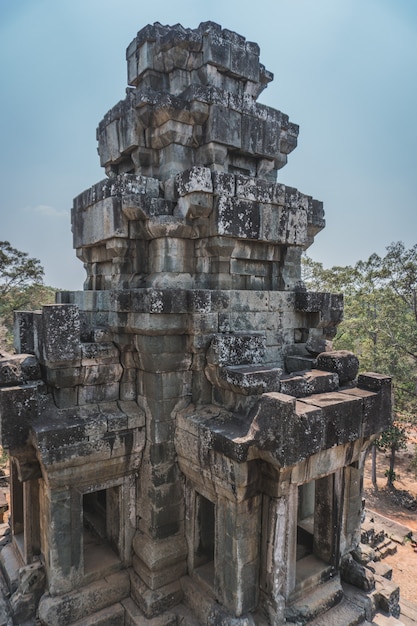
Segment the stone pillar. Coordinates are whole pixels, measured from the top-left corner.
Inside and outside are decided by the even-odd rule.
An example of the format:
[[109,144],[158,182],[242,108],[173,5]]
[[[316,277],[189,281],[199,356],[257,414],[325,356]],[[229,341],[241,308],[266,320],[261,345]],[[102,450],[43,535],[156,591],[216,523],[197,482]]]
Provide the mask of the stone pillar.
[[347,466],[344,471],[345,475],[345,485],[344,508],[343,522],[341,532],[341,544],[340,548],[342,556],[354,548],[360,543],[360,536],[362,509],[362,471],[355,464]]
[[23,483],[23,503],[24,525],[24,560],[27,565],[33,562],[33,557],[40,554],[40,522],[39,499],[39,483],[37,479],[32,479]]
[[287,551],[285,556],[287,564],[286,569],[285,585],[284,589],[286,598],[288,598],[295,588],[296,582],[296,557],[297,535],[297,526],[296,522],[297,518],[298,500],[298,485],[294,484],[290,484],[287,497],[286,516]]
[[191,394],[191,356],[188,352],[186,336],[169,334],[168,322],[165,315],[154,317],[156,326],[161,320],[161,329],[168,334],[136,335],[135,339],[140,365],[138,376],[138,403],[146,412],[147,447],[144,452],[141,473],[138,482],[138,529],[133,544],[135,555],[133,559],[132,594],[147,617],[152,617],[180,601],[182,594],[179,578],[186,572],[186,546],[184,536],[184,502],[183,485],[177,463],[173,441],[176,411],[188,402]]
[[261,496],[257,495],[242,502],[234,502],[221,498],[216,505],[215,569],[215,591],[217,596],[227,609],[233,612],[237,617],[256,608],[258,601],[260,554],[260,538]]
[[49,507],[49,517],[50,521],[49,534],[47,541],[49,561],[49,593],[53,596],[69,592],[82,579],[84,566],[83,559],[83,545],[82,494],[73,490],[65,488],[51,491],[47,494]]
[[344,468],[337,470],[332,474],[316,480],[315,487],[315,505],[314,528],[314,554],[320,558],[326,563],[338,567],[340,552],[340,530],[343,517],[344,491]]
[[314,554],[326,563],[331,563],[333,559],[335,523],[334,522],[334,504],[333,500],[334,482],[334,474],[315,480],[315,504],[314,527]]
[[272,624],[282,624],[284,619],[285,599],[295,587],[295,568],[296,536],[291,520],[296,513],[296,503],[297,487],[294,485],[287,494],[276,497],[264,496],[262,519],[262,545],[260,586],[262,593],[262,602]]
[[23,485],[20,480],[19,482],[17,466],[15,461],[11,459],[10,467],[11,473],[10,498],[11,496],[11,526],[13,535],[18,535],[24,532],[24,508]]
[[14,314],[14,346],[17,354],[35,354],[34,337],[34,317],[35,313],[31,311],[16,311]]

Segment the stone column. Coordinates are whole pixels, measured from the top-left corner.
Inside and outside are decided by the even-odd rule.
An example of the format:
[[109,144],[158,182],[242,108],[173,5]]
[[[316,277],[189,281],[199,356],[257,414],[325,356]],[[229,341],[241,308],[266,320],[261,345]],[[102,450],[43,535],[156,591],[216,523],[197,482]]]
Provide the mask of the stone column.
[[13,535],[18,535],[24,532],[24,510],[23,485],[19,480],[16,462],[11,459],[10,467],[11,475],[10,495],[11,499],[11,526]]
[[284,587],[284,594],[287,599],[294,590],[296,583],[296,559],[297,537],[297,522],[298,496],[298,484],[290,484],[287,497],[286,495],[286,513],[285,517],[286,527],[286,533],[287,549],[283,556],[286,563],[286,573]]
[[344,492],[344,468],[337,470],[332,474],[316,480],[315,487],[315,507],[314,530],[314,554],[320,558],[325,562],[336,567],[338,566],[340,549],[340,531],[342,523]]
[[216,507],[215,567],[215,591],[217,596],[227,609],[233,612],[237,617],[256,608],[258,601],[260,554],[260,538],[261,496],[257,495],[242,502],[234,502],[224,499],[219,500]]
[[161,329],[156,335],[137,335],[135,339],[140,365],[138,372],[139,405],[145,410],[147,442],[138,483],[138,528],[133,544],[135,554],[133,559],[132,592],[141,609],[149,619],[181,601],[182,593],[179,579],[186,571],[186,545],[184,537],[184,492],[173,441],[176,411],[188,402],[191,392],[191,356],[187,351],[187,336],[169,334],[169,322],[166,315],[154,316],[156,326],[161,319]]
[[50,526],[48,530],[49,534],[47,544],[49,548],[49,593],[53,596],[69,592],[83,577],[83,542],[82,535],[83,531],[82,514],[82,494],[67,488],[50,491],[48,497]]
[[345,475],[345,484],[344,511],[343,522],[341,532],[341,544],[340,548],[342,556],[356,547],[360,541],[361,518],[362,512],[362,472],[355,464],[346,467],[344,471]]
[[40,555],[40,523],[39,500],[39,483],[37,479],[32,479],[23,483],[23,503],[24,525],[24,561],[28,564],[32,563],[34,555]]
[[333,559],[334,539],[335,528],[333,495],[334,489],[334,474],[315,480],[315,503],[314,526],[314,554],[326,563],[331,563]]
[[260,585],[264,596],[263,601],[264,607],[269,617],[271,624],[280,624],[284,621],[285,598],[295,584],[295,551],[294,534],[290,524],[290,515],[295,513],[294,508],[294,494],[294,488],[289,494],[278,497],[264,497],[262,532],[262,554],[261,558],[262,570]]

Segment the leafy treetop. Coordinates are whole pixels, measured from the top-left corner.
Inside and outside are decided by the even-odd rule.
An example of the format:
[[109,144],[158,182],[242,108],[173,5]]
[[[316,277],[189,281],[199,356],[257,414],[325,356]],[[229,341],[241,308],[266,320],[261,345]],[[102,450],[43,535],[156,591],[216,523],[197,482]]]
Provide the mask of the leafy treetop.
[[42,285],[44,272],[42,265],[38,259],[29,257],[28,253],[22,252],[11,246],[8,241],[0,241],[0,294],[5,295],[15,288],[22,288],[34,283]]

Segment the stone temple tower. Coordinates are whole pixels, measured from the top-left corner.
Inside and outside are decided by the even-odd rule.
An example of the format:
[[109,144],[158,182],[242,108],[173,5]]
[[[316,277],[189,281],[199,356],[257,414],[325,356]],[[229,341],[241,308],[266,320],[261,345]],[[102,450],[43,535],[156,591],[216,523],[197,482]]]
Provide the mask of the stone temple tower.
[[[57,304],[16,316],[16,354],[0,360],[1,439],[11,458],[11,539],[0,554],[16,624],[22,624],[35,615],[43,626],[88,625],[218,626],[304,624],[326,611],[346,610],[340,570],[360,540],[362,470],[366,449],[391,420],[390,378],[374,373],[358,374],[358,360],[350,353],[331,351],[330,341],[342,316],[342,296],[307,292],[301,284],[300,257],[325,224],[322,203],[275,180],[297,143],[298,129],[284,113],[256,102],[273,75],[259,62],[259,46],[209,21],[194,29],[156,24],[143,28],[127,49],[128,83],[126,97],[107,113],[97,128],[98,152],[107,177],[74,199],[72,215],[74,246],[88,273],[83,291],[57,293]],[[352,624],[366,619],[362,609],[350,607]]]

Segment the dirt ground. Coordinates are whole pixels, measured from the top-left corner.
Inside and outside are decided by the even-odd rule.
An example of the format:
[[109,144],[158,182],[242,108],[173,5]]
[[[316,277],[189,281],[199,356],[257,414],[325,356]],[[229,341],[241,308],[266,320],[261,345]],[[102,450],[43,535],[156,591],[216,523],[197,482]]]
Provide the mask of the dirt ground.
[[[414,447],[417,442],[417,430],[410,439],[407,449],[398,453],[395,470],[397,478],[393,490],[385,488],[387,480],[384,474],[389,465],[389,457],[383,453],[377,453],[377,474],[378,492],[374,491],[371,480],[371,455],[369,454],[365,467],[364,482],[364,493],[367,509],[373,510],[386,517],[406,526],[414,531],[412,536],[417,539],[417,478],[409,466],[414,453]],[[413,602],[417,602],[417,552],[415,552],[411,541],[407,541],[404,545],[398,545],[396,554],[386,557],[383,561],[393,568],[393,581],[400,585],[400,596]]]

